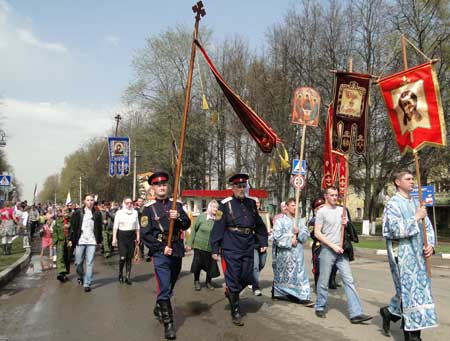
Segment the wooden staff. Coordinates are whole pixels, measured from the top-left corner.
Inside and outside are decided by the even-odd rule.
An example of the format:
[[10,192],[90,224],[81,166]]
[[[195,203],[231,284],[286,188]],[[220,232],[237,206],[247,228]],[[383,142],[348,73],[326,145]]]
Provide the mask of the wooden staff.
[[[301,173],[302,164],[304,153],[304,147],[306,135],[306,125],[303,125],[302,133],[302,137],[300,149],[299,164],[300,173]],[[297,226],[299,211],[299,207],[300,191],[300,187],[296,186],[295,198],[296,202],[296,207],[294,219],[294,226],[299,227]],[[299,177],[303,175],[299,174]]]
[[[413,153],[415,161],[416,173],[418,187],[418,191],[420,207],[423,207],[422,193],[421,180],[420,171],[420,167],[418,153],[414,148]],[[408,69],[407,57],[406,48],[406,40],[403,34],[401,38],[402,52],[403,58],[404,70]],[[424,247],[427,248],[428,244],[427,233],[425,220],[421,218],[422,231],[423,235]],[[431,277],[431,260],[429,256],[424,259],[426,260],[427,274],[430,279]],[[411,141],[413,136],[411,131],[410,133]]]
[[[341,227],[340,242],[340,246],[343,250],[344,246],[344,239],[346,224],[342,223],[343,219],[348,216],[347,213],[346,205],[348,188],[349,178],[348,180],[349,174],[349,165],[347,156],[344,154],[338,153],[343,156],[345,160],[345,179],[344,194],[342,200],[342,206]],[[352,73],[353,67],[353,60],[351,56],[350,56],[348,60],[348,71]]]
[[[177,160],[176,174],[175,174],[173,195],[172,210],[176,210],[178,195],[180,178],[184,147],[188,114],[190,103],[190,97],[194,64],[195,60],[196,47],[194,42],[197,38],[200,19],[206,15],[202,1],[198,1],[197,4],[192,7],[193,12],[196,14],[195,19],[195,25],[191,48],[191,54],[186,89],[184,108],[180,137],[180,141]],[[167,246],[171,249],[173,232],[175,219],[170,219]]]

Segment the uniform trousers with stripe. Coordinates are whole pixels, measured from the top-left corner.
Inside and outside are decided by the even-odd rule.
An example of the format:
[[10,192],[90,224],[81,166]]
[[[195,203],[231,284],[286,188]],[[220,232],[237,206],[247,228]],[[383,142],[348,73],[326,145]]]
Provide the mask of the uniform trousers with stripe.
[[157,301],[164,300],[170,300],[173,292],[173,289],[180,273],[182,264],[182,258],[178,257],[169,256],[159,253],[155,253],[153,256],[155,275],[157,294]]
[[226,285],[230,293],[240,293],[247,285],[251,285],[253,281],[253,268],[254,264],[253,253],[253,248],[250,253],[237,253],[236,251],[226,250],[222,250],[222,268],[224,275]]

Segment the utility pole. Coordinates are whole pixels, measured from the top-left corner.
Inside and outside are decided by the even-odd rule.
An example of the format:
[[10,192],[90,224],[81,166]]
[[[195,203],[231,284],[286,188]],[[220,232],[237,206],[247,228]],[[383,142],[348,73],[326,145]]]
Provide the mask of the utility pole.
[[82,198],[82,178],[80,175],[79,180],[79,202],[81,208],[82,205],[82,200],[81,202]]
[[134,154],[134,163],[133,180],[133,193],[132,197],[133,201],[136,200],[136,186],[137,178],[136,180],[137,175],[136,171],[137,165],[136,166],[137,160],[137,151],[135,147]]

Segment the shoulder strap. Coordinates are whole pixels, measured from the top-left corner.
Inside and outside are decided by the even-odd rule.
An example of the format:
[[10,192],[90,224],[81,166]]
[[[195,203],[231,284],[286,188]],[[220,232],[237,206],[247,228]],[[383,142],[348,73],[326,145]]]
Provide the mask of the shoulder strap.
[[152,209],[154,216],[155,221],[157,222],[158,226],[162,233],[163,232],[164,234],[164,228],[161,226],[160,219],[157,214],[155,209],[154,205],[150,205],[150,206]]

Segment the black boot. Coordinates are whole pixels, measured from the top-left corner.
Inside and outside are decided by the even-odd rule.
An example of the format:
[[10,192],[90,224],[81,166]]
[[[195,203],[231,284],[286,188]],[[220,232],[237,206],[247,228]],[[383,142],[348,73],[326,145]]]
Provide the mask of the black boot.
[[126,273],[125,282],[127,285],[131,285],[132,284],[131,279],[131,259],[130,259],[126,261]]
[[157,301],[153,311],[155,317],[161,324],[163,321],[162,313],[161,308],[160,303],[161,302]]
[[123,284],[122,283],[124,282],[123,275],[123,269],[125,264],[125,260],[121,258],[120,257],[119,264],[119,283]]
[[401,317],[391,314],[389,311],[387,306],[380,308],[380,314],[382,318],[382,325],[384,333],[386,336],[390,336],[390,323],[391,321],[395,323],[396,322],[401,319],[399,318]]
[[194,287],[195,291],[200,291],[201,289],[201,285],[199,281],[197,280],[195,281],[194,282]]
[[171,340],[176,339],[176,335],[173,323],[173,314],[170,300],[161,300],[160,303],[164,328],[165,338]]
[[404,340],[407,341],[420,341],[422,340],[420,336],[421,335],[421,331],[420,330],[416,331],[405,331],[404,329]]
[[238,326],[243,326],[244,324],[242,321],[240,311],[239,297],[239,293],[233,293],[229,292],[228,298],[230,303],[230,307],[232,320],[233,324],[237,325]]

